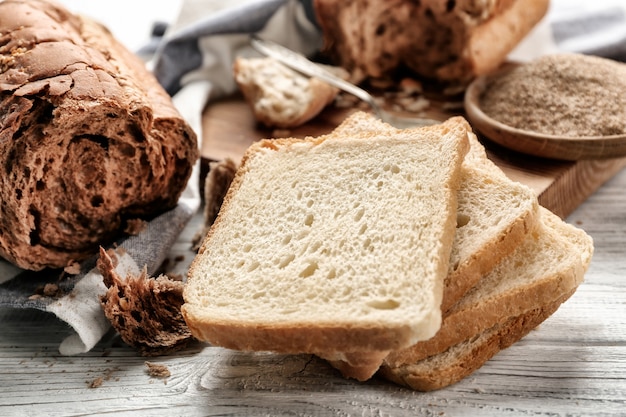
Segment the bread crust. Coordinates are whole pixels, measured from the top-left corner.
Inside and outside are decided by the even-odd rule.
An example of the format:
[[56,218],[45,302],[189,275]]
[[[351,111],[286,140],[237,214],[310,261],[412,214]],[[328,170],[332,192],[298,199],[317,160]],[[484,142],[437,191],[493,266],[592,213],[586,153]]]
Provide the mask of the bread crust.
[[[466,299],[461,299],[443,320],[440,330],[434,337],[426,341],[419,342],[409,348],[393,352],[385,358],[384,363],[391,367],[395,367],[408,363],[415,363],[428,357],[444,351],[451,346],[455,345],[511,317],[520,316],[525,312],[550,303],[556,295],[570,292],[582,282],[585,269],[581,262],[574,262],[555,272],[549,272],[547,276],[537,280],[530,285],[518,288],[514,288],[504,293],[493,295],[489,294],[489,288],[478,283],[470,292],[485,292],[491,297],[485,298],[481,297],[471,303],[465,303]],[[536,231],[524,245],[534,245],[539,233],[546,233],[546,231]]]
[[127,220],[147,219],[174,206],[186,184],[198,155],[197,137],[174,107],[170,98],[141,61],[117,42],[106,28],[86,18],[73,15],[58,4],[41,0],[27,1],[8,0],[0,3],[0,13],[11,18],[2,20],[0,28],[0,108],[2,115],[0,126],[0,162],[4,172],[0,176],[0,191],[3,197],[0,203],[0,256],[25,269],[59,268],[97,254],[99,245],[107,245],[123,234]]
[[452,346],[450,355],[446,352],[425,359],[420,362],[402,364],[396,367],[385,364],[380,368],[379,373],[383,378],[418,391],[433,391],[449,386],[463,379],[481,367],[486,362],[502,350],[507,348],[525,336],[554,313],[562,303],[566,301],[576,290],[571,291],[546,304],[509,319],[477,334],[457,346]]

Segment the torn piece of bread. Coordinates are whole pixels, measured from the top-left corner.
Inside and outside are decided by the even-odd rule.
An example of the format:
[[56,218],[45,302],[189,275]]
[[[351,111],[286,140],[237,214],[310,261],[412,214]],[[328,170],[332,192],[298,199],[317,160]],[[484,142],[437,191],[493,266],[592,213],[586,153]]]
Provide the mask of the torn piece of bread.
[[393,352],[385,359],[379,371],[383,377],[418,390],[427,390],[440,388],[458,381],[477,369],[487,360],[500,350],[510,345],[551,315],[561,303],[568,299],[582,282],[593,253],[593,241],[585,232],[566,223],[546,209],[541,209],[541,225],[508,257],[466,294],[443,321],[441,329],[434,338],[417,344],[409,348]]
[[407,0],[314,0],[314,7],[323,35],[325,52],[335,63],[347,69],[352,75],[354,83],[367,78],[382,78],[407,69],[421,77],[447,82],[465,82],[474,77],[496,69],[506,58],[508,54],[530,31],[541,20],[548,10],[549,0],[462,0],[452,1],[430,0],[415,1]]
[[183,282],[172,280],[164,275],[154,278],[148,276],[145,269],[137,276],[120,277],[116,270],[117,258],[112,249],[109,253],[100,247],[100,255],[97,264],[107,290],[100,300],[105,315],[125,343],[134,348],[143,356],[155,356],[169,354],[186,347],[193,338],[179,310],[183,302]]
[[219,214],[191,267],[184,293],[183,314],[194,336],[215,345],[242,350],[260,350],[290,353],[309,353],[321,351],[381,351],[405,347],[433,336],[440,326],[443,280],[447,272],[454,232],[461,162],[468,148],[467,123],[461,118],[453,118],[441,124],[413,130],[400,130],[392,137],[353,138],[349,135],[317,138],[263,140],[251,146],[244,157]]
[[[539,208],[536,195],[531,189],[519,183],[512,181],[492,162],[488,159],[484,149],[473,133],[469,133],[470,149],[462,165],[461,184],[458,194],[457,225],[452,248],[449,270],[444,283],[444,294],[442,302],[442,311],[445,318],[449,309],[471,288],[502,259],[509,255],[515,248],[535,226],[538,221]],[[327,360],[347,377],[363,380],[367,379],[374,374],[386,356],[385,352],[327,352],[316,352],[321,357]],[[365,135],[392,136],[397,130],[365,113],[355,113],[334,130],[331,135],[344,135],[350,133],[355,137],[360,134]]]
[[146,220],[175,206],[186,184],[199,153],[195,134],[175,108],[170,98],[142,61],[117,41],[106,28],[89,19],[71,14],[58,3],[40,0],[26,1],[0,1],[0,113],[0,163],[2,167],[0,186],[0,256],[23,269],[62,268],[97,254],[99,245],[106,245],[121,237],[131,221]]
[[268,127],[285,128],[291,128],[299,126],[315,117],[329,104],[333,101],[339,90],[316,78],[309,78],[285,66],[273,58],[247,58],[239,57],[235,60],[233,68],[235,80],[257,120]]

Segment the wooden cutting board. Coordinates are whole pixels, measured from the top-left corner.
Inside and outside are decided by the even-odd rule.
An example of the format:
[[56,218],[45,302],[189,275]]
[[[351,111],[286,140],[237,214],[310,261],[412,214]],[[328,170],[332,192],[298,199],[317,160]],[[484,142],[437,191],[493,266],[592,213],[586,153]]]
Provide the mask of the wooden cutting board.
[[[549,209],[562,218],[566,217],[605,182],[626,166],[626,157],[612,159],[572,161],[563,161],[533,157],[511,151],[481,137],[491,159],[512,179],[528,185],[537,193],[540,204]],[[274,131],[258,125],[252,114],[250,109],[240,96],[236,96],[211,103],[207,108],[203,117],[203,141],[201,153],[206,170],[207,162],[231,158],[238,162],[249,145],[261,138],[317,136],[331,132],[353,109],[340,109],[330,106],[311,122],[290,131]],[[462,111],[453,112],[432,108],[427,115],[432,118],[443,120],[454,115],[463,115]]]

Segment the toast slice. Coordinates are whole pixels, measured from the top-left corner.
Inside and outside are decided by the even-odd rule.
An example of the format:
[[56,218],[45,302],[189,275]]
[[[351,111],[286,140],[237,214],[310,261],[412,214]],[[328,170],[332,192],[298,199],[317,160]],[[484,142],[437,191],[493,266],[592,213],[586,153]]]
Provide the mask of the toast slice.
[[391,138],[372,135],[366,140],[352,136],[264,140],[252,145],[246,153],[226,196],[219,214],[191,265],[184,293],[183,315],[194,336],[211,344],[239,350],[259,350],[289,353],[312,353],[320,351],[383,351],[403,348],[433,336],[440,327],[443,281],[447,273],[456,220],[457,196],[461,178],[461,163],[468,149],[467,124],[463,118],[453,118],[439,125],[397,132]]
[[468,376],[481,367],[500,351],[510,346],[525,336],[556,311],[561,304],[568,299],[571,294],[567,294],[548,304],[507,320],[488,329],[471,338],[451,347],[444,352],[421,360],[415,363],[393,368],[382,366],[379,373],[385,378],[400,385],[403,385],[418,391],[431,391],[444,388],[457,382]]
[[455,306],[452,313],[446,317],[438,334],[432,339],[403,350],[392,352],[385,360],[379,371],[383,377],[418,390],[438,389],[457,382],[477,369],[500,350],[510,346],[551,315],[559,306],[571,296],[582,282],[591,260],[593,252],[593,241],[585,232],[566,223],[546,209],[541,209],[541,224],[512,255],[506,258]]
[[[534,227],[538,221],[538,203],[535,193],[524,185],[510,180],[487,156],[483,147],[471,131],[468,135],[471,147],[462,164],[462,178],[458,196],[457,226],[452,247],[449,270],[444,282],[444,294],[442,302],[442,309],[444,318],[453,305],[472,287],[502,259],[509,255]],[[352,352],[323,351],[315,354],[325,359],[346,377],[362,380],[369,379],[377,370],[390,351]],[[392,136],[397,129],[375,119],[372,115],[360,112],[353,114],[330,134],[334,136],[361,135]]]
[[[539,207],[536,195],[532,189],[520,183],[511,180],[488,158],[484,148],[467,123],[470,148],[464,159],[461,171],[461,184],[458,194],[457,225],[454,238],[448,274],[445,280],[442,308],[444,315],[473,286],[502,259],[512,252],[538,222],[538,213]],[[350,116],[329,135],[337,137],[349,136],[356,137],[360,135],[365,138],[375,135],[380,136],[393,136],[398,130],[365,112],[357,112]]]

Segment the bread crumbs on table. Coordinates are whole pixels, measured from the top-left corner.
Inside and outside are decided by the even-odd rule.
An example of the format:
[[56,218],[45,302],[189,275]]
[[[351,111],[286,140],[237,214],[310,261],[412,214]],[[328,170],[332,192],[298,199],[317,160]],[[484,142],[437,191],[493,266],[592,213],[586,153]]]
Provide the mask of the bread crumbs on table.
[[163,379],[164,378],[168,378],[171,374],[167,366],[147,361],[146,360],[145,365],[147,369],[146,371],[150,377],[159,378]]

